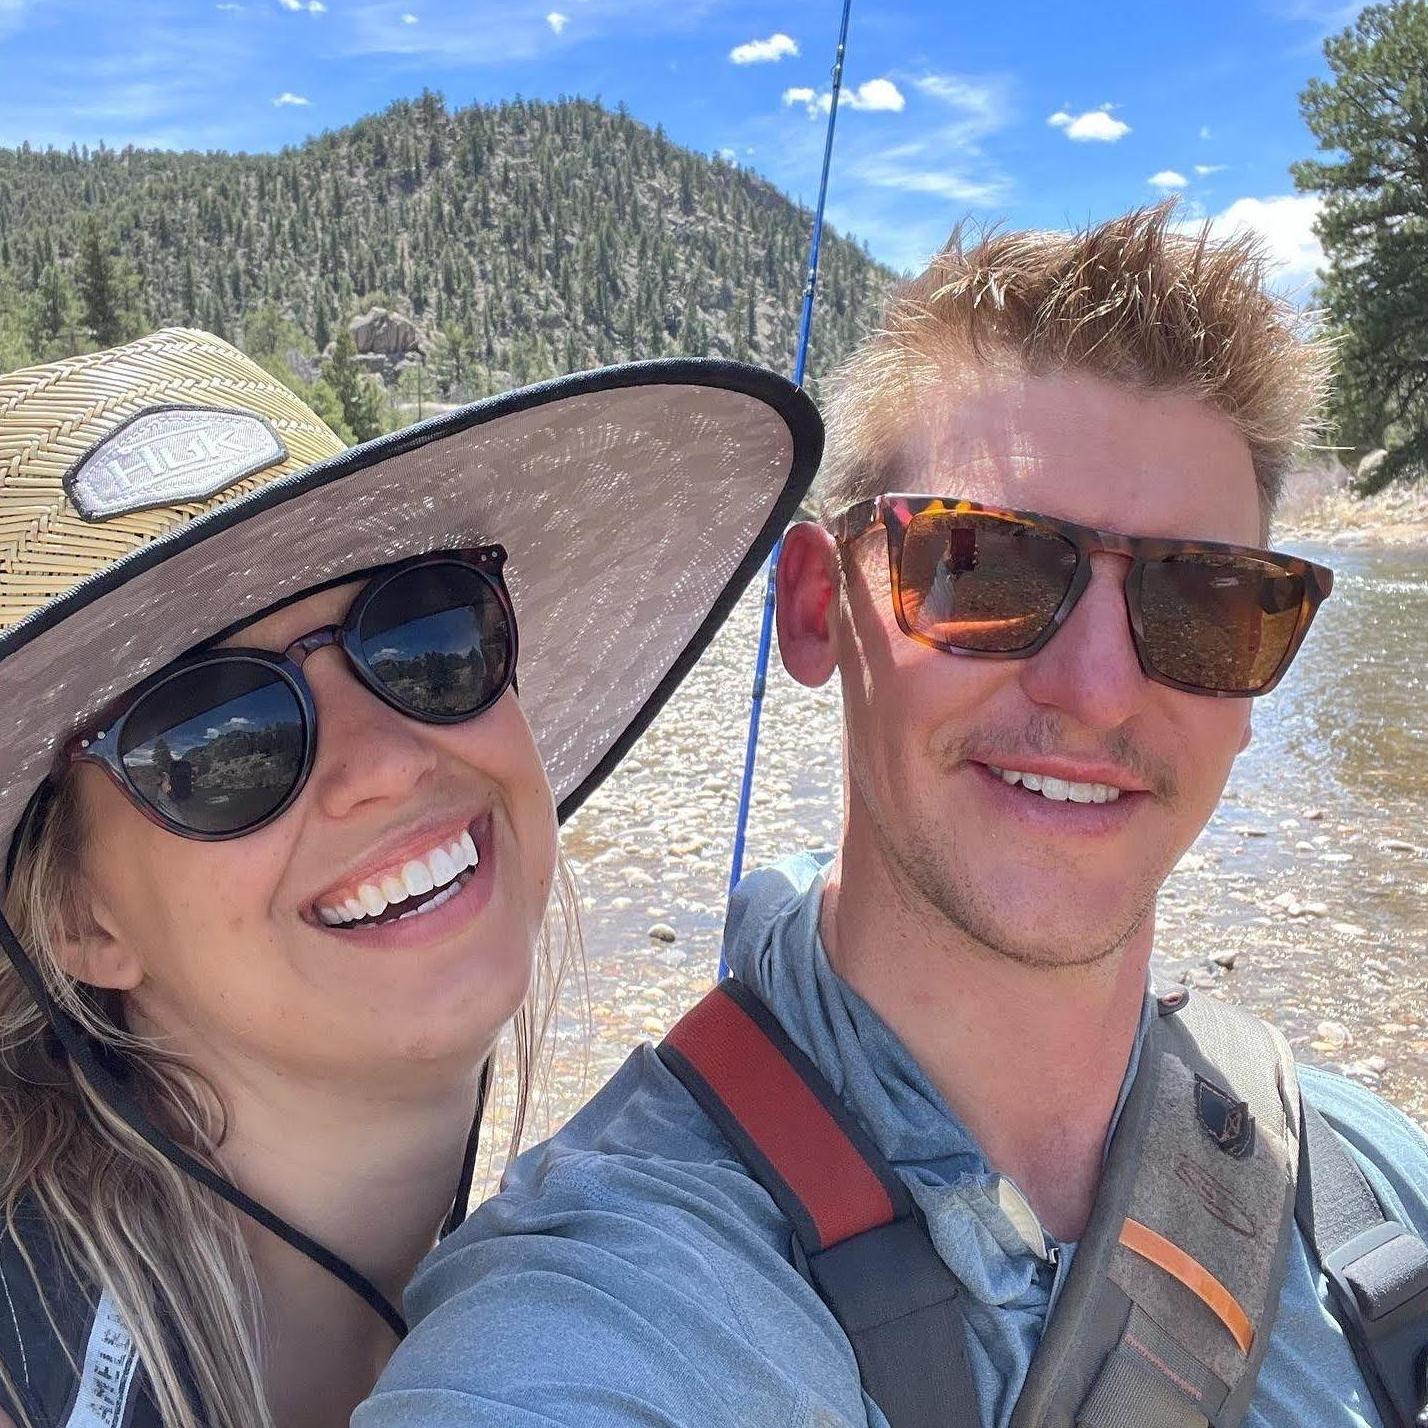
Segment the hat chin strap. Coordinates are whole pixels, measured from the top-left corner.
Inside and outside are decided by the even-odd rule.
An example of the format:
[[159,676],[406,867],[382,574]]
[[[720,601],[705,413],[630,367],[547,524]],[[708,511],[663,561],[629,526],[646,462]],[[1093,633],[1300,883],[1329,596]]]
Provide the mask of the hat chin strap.
[[[96,1043],[71,1016],[56,1004],[38,971],[4,917],[0,915],[0,942],[26,987],[46,1017],[65,1053],[117,1115],[155,1150],[183,1172],[336,1277],[374,1310],[400,1339],[408,1333],[405,1318],[373,1282],[338,1255],[261,1204],[175,1142],[148,1114],[132,1091],[105,1062]],[[474,1120],[467,1141],[455,1200],[442,1228],[443,1237],[464,1220],[474,1173],[480,1127],[491,1078],[490,1057],[481,1069]]]

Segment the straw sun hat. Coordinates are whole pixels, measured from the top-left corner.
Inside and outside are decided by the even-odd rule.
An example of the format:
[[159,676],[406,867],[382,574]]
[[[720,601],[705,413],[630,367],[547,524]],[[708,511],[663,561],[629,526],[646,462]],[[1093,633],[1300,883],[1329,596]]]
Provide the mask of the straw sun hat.
[[125,690],[193,646],[306,589],[410,555],[498,540],[510,553],[505,573],[520,624],[520,695],[564,819],[619,759],[696,659],[796,508],[821,456],[822,426],[810,399],[780,376],[735,362],[677,359],[636,363],[565,377],[485,400],[348,450],[298,398],[235,349],[203,332],[169,329],[122,347],[0,377],[0,850],[4,850],[64,740]]

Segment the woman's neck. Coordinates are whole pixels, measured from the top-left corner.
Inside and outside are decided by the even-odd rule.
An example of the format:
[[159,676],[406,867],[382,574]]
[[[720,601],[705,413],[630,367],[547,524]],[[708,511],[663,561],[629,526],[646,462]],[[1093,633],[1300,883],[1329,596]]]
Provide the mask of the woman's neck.
[[[232,1056],[215,1065],[211,1050],[199,1066],[223,1104],[228,1129],[217,1156],[225,1173],[245,1193],[361,1272],[396,1307],[420,1259],[432,1247],[456,1191],[476,1103],[479,1069],[422,1087],[408,1085],[395,1093],[385,1086],[293,1079],[268,1066]],[[270,1405],[279,1428],[345,1428],[353,1408],[366,1396],[397,1342],[387,1324],[349,1286],[282,1239],[245,1216],[239,1221],[254,1267],[261,1300],[264,1367]]]

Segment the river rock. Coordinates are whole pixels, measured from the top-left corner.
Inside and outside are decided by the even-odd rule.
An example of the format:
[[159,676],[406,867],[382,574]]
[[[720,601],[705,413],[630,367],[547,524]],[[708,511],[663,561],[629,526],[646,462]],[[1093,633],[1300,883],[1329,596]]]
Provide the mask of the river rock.
[[1398,838],[1381,839],[1378,845],[1383,851],[1396,851],[1419,852],[1417,845]]
[[1323,1021],[1318,1025],[1316,1033],[1317,1040],[1314,1044],[1318,1047],[1322,1044],[1325,1048],[1336,1050],[1346,1048],[1354,1042],[1351,1032],[1343,1023],[1332,1021]]
[[1331,926],[1332,930],[1346,937],[1357,938],[1366,935],[1366,929],[1359,925],[1346,922],[1332,922]]
[[1227,970],[1232,969],[1235,965],[1239,954],[1237,950],[1231,949],[1221,949],[1210,958],[1213,963]]
[[667,923],[659,922],[649,928],[648,935],[653,940],[664,943],[672,943],[676,941],[678,935],[675,929]]
[[1324,815],[1324,810],[1320,808],[1313,808],[1303,812],[1302,817],[1307,821],[1318,821],[1323,819]]

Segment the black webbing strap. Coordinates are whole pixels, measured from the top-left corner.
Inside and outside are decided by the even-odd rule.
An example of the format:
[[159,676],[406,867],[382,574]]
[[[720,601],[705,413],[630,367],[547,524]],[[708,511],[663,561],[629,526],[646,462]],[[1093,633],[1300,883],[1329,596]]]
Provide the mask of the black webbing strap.
[[1322,1115],[1303,1097],[1296,1218],[1325,1272],[1333,1307],[1386,1428],[1428,1428],[1428,1245],[1408,1228],[1388,1218],[1360,1168]]
[[833,1313],[853,1348],[863,1388],[894,1428],[967,1428],[980,1422],[980,1411],[966,1355],[960,1284],[939,1255],[913,1201],[894,1170],[809,1058],[789,1039],[770,1010],[746,986],[726,979],[680,1020],[657,1050],[661,1060],[713,1121],[752,1177],[769,1193],[790,1225],[794,1262]]

